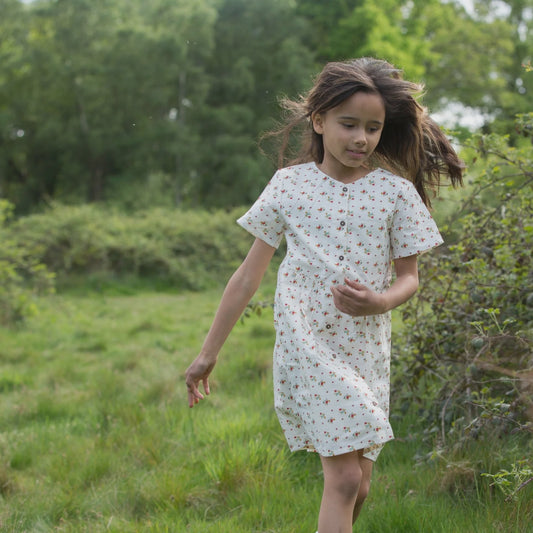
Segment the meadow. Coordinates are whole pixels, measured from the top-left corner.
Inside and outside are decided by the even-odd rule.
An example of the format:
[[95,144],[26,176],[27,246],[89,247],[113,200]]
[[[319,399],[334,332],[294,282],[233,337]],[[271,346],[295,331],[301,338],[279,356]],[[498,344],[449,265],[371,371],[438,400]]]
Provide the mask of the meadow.
[[[34,532],[66,532],[315,533],[322,483],[319,461],[315,454],[288,452],[273,409],[271,384],[272,318],[268,309],[239,323],[227,342],[213,376],[211,396],[192,410],[187,407],[183,372],[198,350],[221,295],[218,287],[199,292],[157,291],[127,285],[100,287],[94,284],[89,288],[71,288],[39,299],[39,312],[20,325],[0,328],[0,530],[7,533]],[[464,463],[424,459],[431,453],[415,413],[393,413],[392,420],[397,439],[386,446],[377,463],[370,498],[354,531],[368,533],[423,533],[492,532],[523,533],[532,531],[533,493],[528,486],[512,501]],[[479,442],[468,452],[496,465],[499,443]],[[267,280],[256,299],[272,296],[273,280]]]

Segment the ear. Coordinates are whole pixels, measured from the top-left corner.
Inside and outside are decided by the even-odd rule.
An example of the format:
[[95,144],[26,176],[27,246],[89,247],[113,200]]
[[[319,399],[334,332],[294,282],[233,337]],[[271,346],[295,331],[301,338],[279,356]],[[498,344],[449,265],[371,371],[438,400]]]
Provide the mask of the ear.
[[312,113],[311,118],[312,122],[314,131],[318,134],[323,134],[323,116],[319,113]]

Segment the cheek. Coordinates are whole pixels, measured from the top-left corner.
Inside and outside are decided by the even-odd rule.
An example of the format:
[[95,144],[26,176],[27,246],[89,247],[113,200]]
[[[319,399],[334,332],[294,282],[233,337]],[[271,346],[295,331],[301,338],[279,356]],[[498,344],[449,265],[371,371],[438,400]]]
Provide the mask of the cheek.
[[373,137],[371,141],[373,145],[373,146],[377,146],[379,143],[381,139],[382,135],[381,132]]

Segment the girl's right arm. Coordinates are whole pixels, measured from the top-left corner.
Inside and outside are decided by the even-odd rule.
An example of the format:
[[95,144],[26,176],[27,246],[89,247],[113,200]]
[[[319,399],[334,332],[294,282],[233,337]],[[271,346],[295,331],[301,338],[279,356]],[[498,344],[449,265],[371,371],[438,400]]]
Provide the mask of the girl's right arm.
[[200,353],[186,371],[186,379],[189,407],[193,407],[199,400],[204,398],[198,387],[201,380],[205,393],[209,394],[209,388],[208,377],[216,363],[218,354],[229,334],[259,286],[266,270],[275,251],[275,248],[256,238],[246,258],[230,279],[226,287],[211,327],[206,337]]

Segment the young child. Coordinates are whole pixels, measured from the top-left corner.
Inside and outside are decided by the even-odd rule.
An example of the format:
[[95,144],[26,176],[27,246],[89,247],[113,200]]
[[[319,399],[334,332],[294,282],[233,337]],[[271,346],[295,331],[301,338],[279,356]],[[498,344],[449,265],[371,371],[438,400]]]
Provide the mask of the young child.
[[[320,455],[324,476],[324,488],[318,520],[319,533],[349,533],[369,490],[372,467],[384,443],[394,438],[388,419],[390,373],[390,311],[414,295],[418,285],[417,255],[443,243],[428,210],[430,191],[439,185],[440,176],[448,176],[454,186],[462,183],[462,166],[449,142],[416,99],[422,87],[402,79],[401,72],[386,61],[364,58],[327,64],[306,96],[297,102],[284,101],[291,116],[279,132],[282,136],[281,161],[293,129],[303,125],[301,151],[290,167],[278,170],[254,205],[238,222],[256,238],[247,256],[227,284],[218,310],[201,351],[185,373],[190,408],[203,398],[199,383],[209,395],[208,379],[224,341],[258,287],[276,248],[285,236],[288,250],[279,270],[274,313],[276,336],[273,372],[275,408],[290,449],[316,451]],[[396,276],[392,284],[391,262]]]

